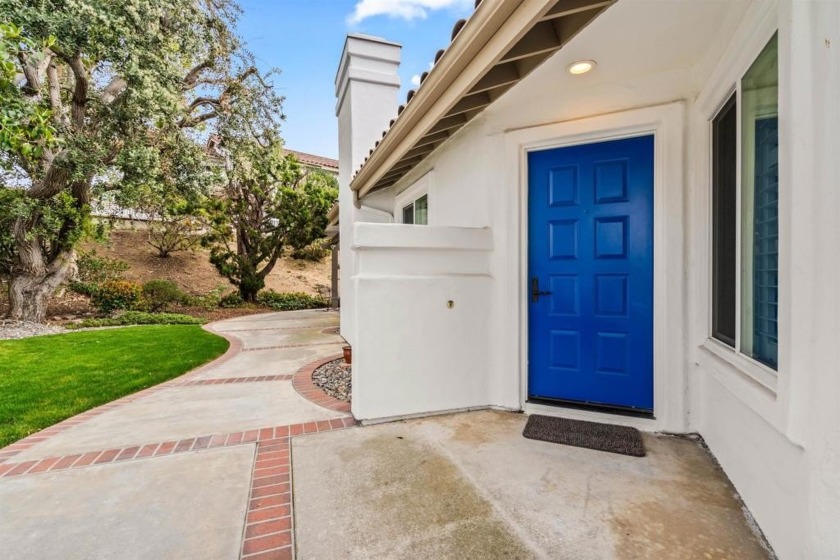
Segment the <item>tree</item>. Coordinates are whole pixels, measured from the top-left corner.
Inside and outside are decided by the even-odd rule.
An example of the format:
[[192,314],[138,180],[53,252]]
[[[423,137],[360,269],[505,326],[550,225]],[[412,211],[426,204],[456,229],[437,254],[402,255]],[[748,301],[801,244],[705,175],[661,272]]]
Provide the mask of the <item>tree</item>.
[[271,73],[261,74],[233,32],[239,9],[233,0],[0,0],[0,12],[4,20],[0,67],[0,164],[18,179],[3,182],[15,191],[13,212],[4,207],[0,220],[11,220],[10,302],[12,318],[42,322],[48,296],[74,272],[75,245],[88,227],[91,201],[100,192],[130,190],[132,186],[160,179],[168,158],[161,156],[162,141],[183,145],[199,142],[207,127],[223,120],[237,121],[248,115],[250,126],[257,130],[275,128],[281,117],[281,101],[269,84]]
[[136,181],[124,177],[121,188],[108,199],[121,208],[130,208],[138,210],[148,217],[148,243],[156,249],[159,257],[166,258],[173,252],[191,250],[200,245],[200,234],[205,224],[203,209],[206,199],[222,186],[222,171],[220,163],[214,158],[208,159],[207,150],[202,146],[178,137],[182,132],[177,129],[173,131],[159,131],[154,143],[155,149],[155,165],[150,166],[145,162],[133,177]]
[[227,154],[225,195],[213,201],[209,209],[210,229],[203,242],[211,251],[211,261],[218,271],[237,287],[244,302],[254,302],[257,294],[265,285],[265,278],[272,270],[286,247],[299,249],[322,237],[328,222],[327,213],[337,198],[337,182],[331,175],[320,172],[305,172],[294,157],[283,153],[281,141],[270,134],[265,134],[260,138],[244,136],[227,137],[222,143]]

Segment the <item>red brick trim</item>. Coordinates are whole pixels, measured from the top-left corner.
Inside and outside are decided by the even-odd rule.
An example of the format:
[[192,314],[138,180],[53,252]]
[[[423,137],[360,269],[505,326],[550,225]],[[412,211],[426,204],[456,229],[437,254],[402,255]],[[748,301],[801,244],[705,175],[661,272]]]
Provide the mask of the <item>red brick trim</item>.
[[220,447],[229,447],[243,444],[260,443],[290,436],[336,430],[353,426],[357,423],[351,416],[325,421],[311,422],[249,430],[225,434],[213,434],[172,441],[150,443],[119,448],[94,450],[86,452],[77,452],[71,455],[31,460],[16,463],[10,462],[0,464],[0,476],[7,477],[82,468],[94,464],[98,465],[102,464],[191,452]]
[[204,325],[203,328],[209,332],[223,337],[230,343],[226,352],[221,356],[180,376],[139,391],[73,416],[0,449],[0,468],[7,461],[22,452],[61,433],[93,418],[140,399],[154,394],[166,388],[177,386],[218,366],[228,361],[242,351],[243,343],[240,339],[215,331],[211,325]]
[[350,403],[344,402],[329,395],[312,382],[312,374],[319,367],[329,362],[343,357],[343,355],[334,355],[326,358],[321,358],[302,367],[294,375],[293,382],[293,386],[298,393],[304,398],[317,405],[335,411],[347,413],[351,413],[351,407]]
[[285,436],[258,442],[252,474],[248,505],[243,532],[240,558],[252,560],[265,559],[294,559],[293,546],[294,537],[292,509],[293,505],[292,492],[289,432]]
[[341,341],[331,341],[327,342],[305,343],[298,344],[278,345],[257,347],[251,348],[244,348],[243,351],[255,351],[275,349],[279,349],[296,348],[316,346],[337,345],[343,344]]
[[254,328],[232,329],[228,329],[224,332],[233,333],[240,332],[261,331],[284,330],[303,330],[326,329],[338,328],[336,326],[312,325],[310,326],[282,327],[270,327]]
[[221,378],[217,378],[181,381],[169,384],[168,387],[182,387],[212,385],[245,383],[269,381],[289,381],[293,379],[293,375],[288,374],[282,375],[251,376],[247,377]]

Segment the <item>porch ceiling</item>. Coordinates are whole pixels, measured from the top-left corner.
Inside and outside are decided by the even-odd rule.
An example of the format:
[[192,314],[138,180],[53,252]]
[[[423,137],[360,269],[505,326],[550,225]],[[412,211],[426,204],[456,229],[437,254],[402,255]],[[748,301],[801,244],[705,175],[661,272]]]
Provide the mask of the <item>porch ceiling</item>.
[[470,18],[456,23],[450,48],[438,52],[433,69],[421,77],[421,85],[418,90],[409,91],[405,105],[400,106],[398,114],[351,181],[351,187],[359,198],[370,192],[392,186],[465,125],[560,49],[616,0],[478,0],[476,10]]

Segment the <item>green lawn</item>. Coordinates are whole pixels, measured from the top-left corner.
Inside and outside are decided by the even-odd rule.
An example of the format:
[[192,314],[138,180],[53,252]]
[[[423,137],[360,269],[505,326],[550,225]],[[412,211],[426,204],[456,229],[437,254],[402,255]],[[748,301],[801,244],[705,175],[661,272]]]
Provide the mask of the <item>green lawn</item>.
[[72,333],[0,342],[0,448],[71,416],[178,376],[223,354],[228,346],[228,341],[192,325],[158,325]]

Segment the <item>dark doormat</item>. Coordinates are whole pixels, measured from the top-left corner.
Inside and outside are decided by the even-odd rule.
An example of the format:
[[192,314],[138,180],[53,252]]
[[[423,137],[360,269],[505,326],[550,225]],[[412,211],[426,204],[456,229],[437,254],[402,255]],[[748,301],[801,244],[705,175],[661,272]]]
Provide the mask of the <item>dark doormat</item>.
[[645,448],[641,435],[636,428],[538,415],[530,415],[522,435],[526,438],[639,457],[645,457]]

